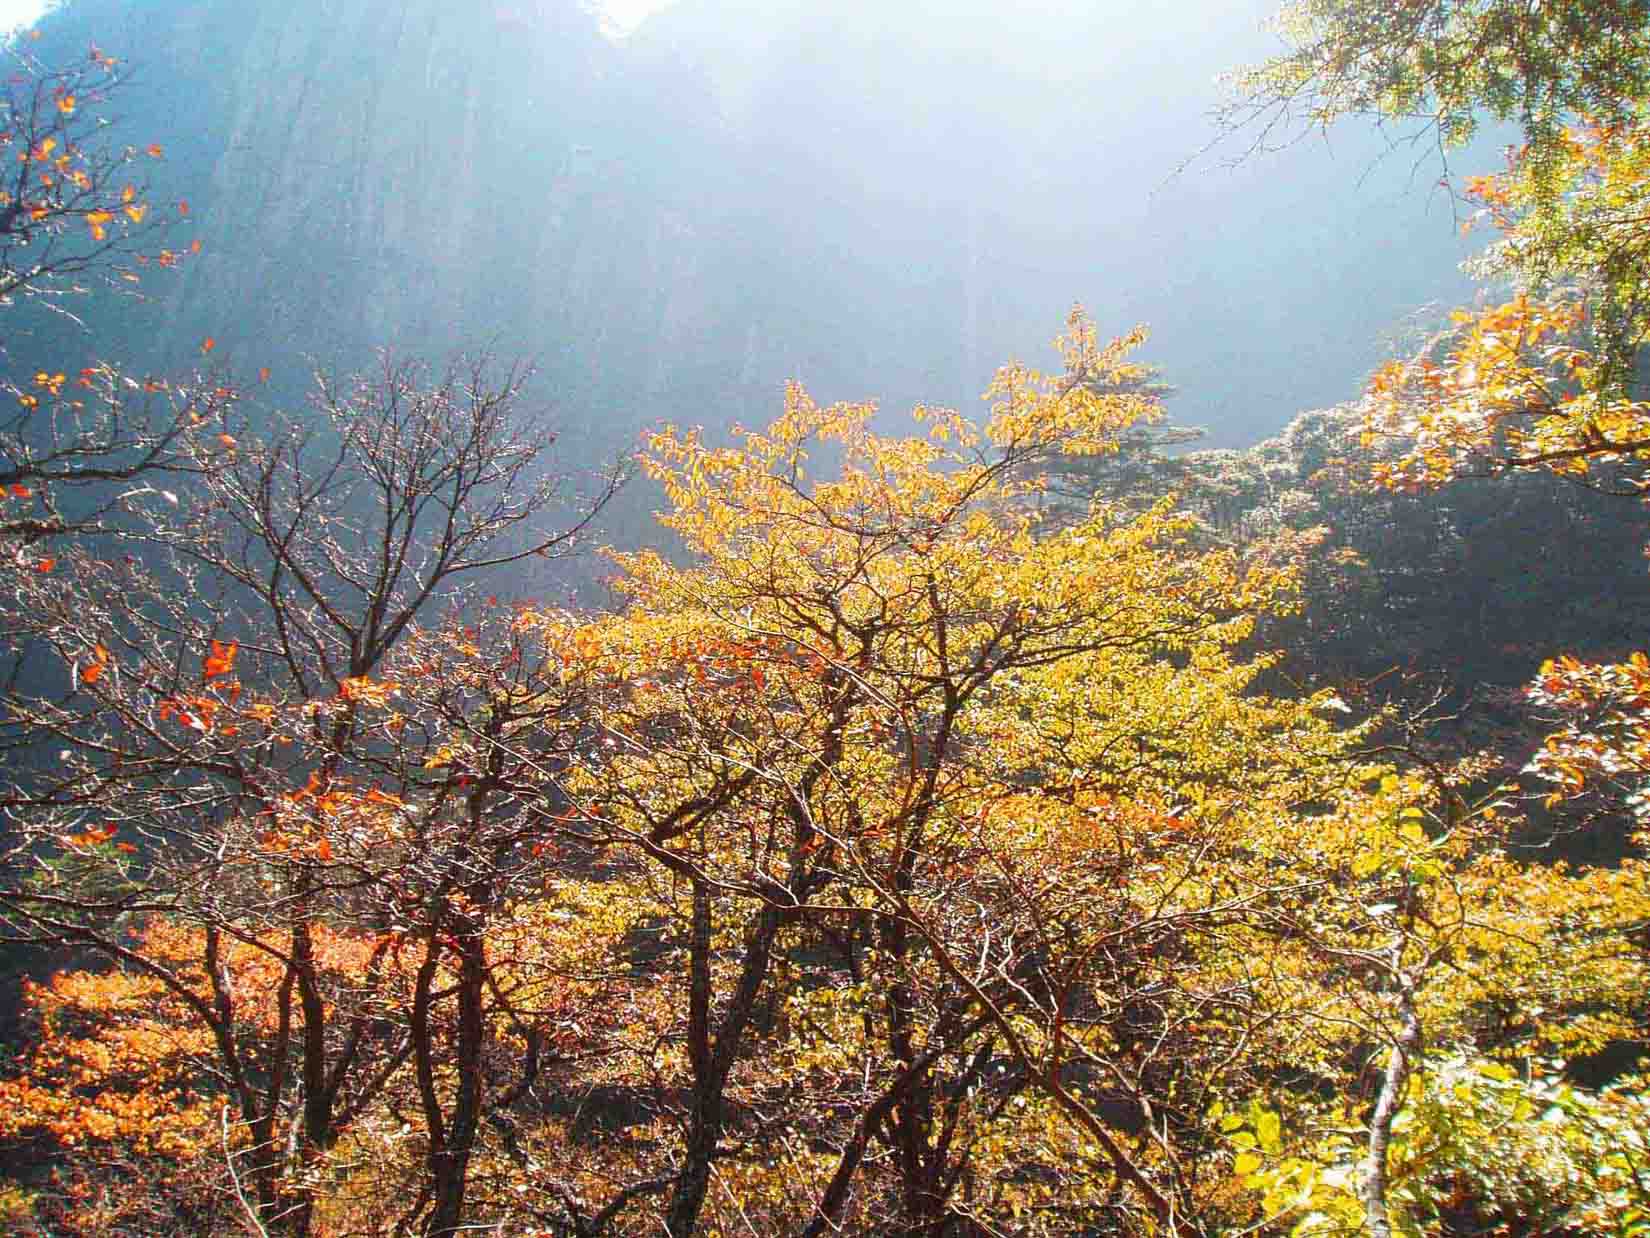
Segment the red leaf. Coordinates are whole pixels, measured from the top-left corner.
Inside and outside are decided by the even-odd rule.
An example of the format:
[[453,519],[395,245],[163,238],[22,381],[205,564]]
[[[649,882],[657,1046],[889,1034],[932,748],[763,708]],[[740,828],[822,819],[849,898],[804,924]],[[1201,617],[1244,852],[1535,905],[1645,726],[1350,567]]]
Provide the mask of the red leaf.
[[211,652],[204,662],[205,677],[209,679],[214,677],[231,673],[235,659],[238,653],[238,643],[232,642],[227,644],[214,640],[211,644]]

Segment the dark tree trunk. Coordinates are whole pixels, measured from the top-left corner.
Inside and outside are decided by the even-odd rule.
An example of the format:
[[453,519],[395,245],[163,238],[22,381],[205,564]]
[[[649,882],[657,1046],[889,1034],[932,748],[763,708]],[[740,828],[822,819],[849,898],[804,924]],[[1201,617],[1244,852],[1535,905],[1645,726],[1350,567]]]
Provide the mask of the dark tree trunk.
[[703,882],[695,882],[690,951],[690,986],[689,1054],[694,1076],[693,1097],[683,1166],[666,1210],[665,1227],[671,1238],[687,1238],[695,1232],[709,1184],[712,1162],[725,1125],[724,1097],[727,1080],[755,1011],[758,994],[766,977],[783,912],[777,905],[764,906],[746,943],[740,977],[728,1009],[713,1037],[711,1030],[711,924],[710,891]]
[[457,1233],[463,1224],[468,1170],[475,1143],[484,1097],[482,1058],[484,1035],[483,997],[486,980],[484,950],[480,929],[473,929],[458,940],[460,972],[456,996],[458,1007],[457,1042],[455,1046],[458,1086],[444,1138],[439,1145],[432,1142],[430,1161],[433,1207],[424,1231],[433,1238]]

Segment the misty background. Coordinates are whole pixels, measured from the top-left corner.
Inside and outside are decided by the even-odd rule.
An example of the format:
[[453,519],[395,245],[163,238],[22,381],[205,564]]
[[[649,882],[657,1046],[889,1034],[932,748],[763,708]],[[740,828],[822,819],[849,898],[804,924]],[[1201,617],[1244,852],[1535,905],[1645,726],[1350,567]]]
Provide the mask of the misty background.
[[87,298],[81,328],[27,306],[8,312],[7,365],[78,367],[88,354],[161,369],[197,363],[203,336],[219,341],[213,358],[244,372],[270,367],[276,394],[297,397],[312,364],[360,369],[380,345],[439,358],[465,348],[531,358],[576,459],[621,451],[647,424],[759,424],[776,411],[785,380],[800,378],[821,401],[874,398],[891,413],[921,401],[971,408],[997,365],[1013,356],[1045,365],[1068,306],[1081,300],[1107,334],[1145,322],[1153,334],[1143,354],[1179,392],[1170,405],[1177,422],[1209,426],[1209,445],[1240,446],[1275,432],[1301,410],[1351,399],[1419,306],[1471,296],[1457,265],[1477,244],[1462,238],[1436,153],[1348,129],[1229,167],[1243,140],[1210,150],[1220,75],[1278,46],[1260,27],[1274,1],[943,0],[640,0],[603,15],[573,0],[69,0],[44,18],[34,50],[48,63],[97,43],[134,74],[120,102],[121,140],[165,145],[156,188],[192,204],[186,232],[205,247],[178,275],[146,280],[146,300]]

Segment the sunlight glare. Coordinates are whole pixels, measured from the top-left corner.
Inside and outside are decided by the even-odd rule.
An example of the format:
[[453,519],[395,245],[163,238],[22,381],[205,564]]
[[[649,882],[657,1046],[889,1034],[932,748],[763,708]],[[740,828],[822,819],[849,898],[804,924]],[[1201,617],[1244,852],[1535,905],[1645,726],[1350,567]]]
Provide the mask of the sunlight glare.
[[48,0],[0,0],[0,33],[9,33],[14,30],[34,24],[49,5]]
[[[648,16],[669,6],[676,0],[603,0],[600,6],[604,23],[612,32],[621,36],[633,32]],[[4,5],[7,0],[0,0],[0,5]]]

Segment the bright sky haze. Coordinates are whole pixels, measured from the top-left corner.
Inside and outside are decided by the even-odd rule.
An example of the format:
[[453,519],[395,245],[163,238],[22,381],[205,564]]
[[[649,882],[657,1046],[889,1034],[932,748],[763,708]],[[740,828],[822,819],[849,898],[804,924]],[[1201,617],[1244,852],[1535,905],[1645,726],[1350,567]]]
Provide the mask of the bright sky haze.
[[[617,31],[627,34],[653,13],[669,6],[675,0],[602,0],[601,9],[607,22]],[[0,0],[1,8],[11,0]]]
[[[603,0],[602,9],[610,23],[622,33],[633,29],[652,13],[668,6],[674,0]],[[49,0],[0,0],[0,31],[7,32],[33,23],[49,5]]]
[[48,6],[47,0],[0,0],[0,31],[8,32],[19,27],[32,24]]

